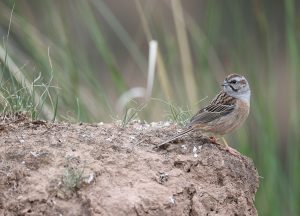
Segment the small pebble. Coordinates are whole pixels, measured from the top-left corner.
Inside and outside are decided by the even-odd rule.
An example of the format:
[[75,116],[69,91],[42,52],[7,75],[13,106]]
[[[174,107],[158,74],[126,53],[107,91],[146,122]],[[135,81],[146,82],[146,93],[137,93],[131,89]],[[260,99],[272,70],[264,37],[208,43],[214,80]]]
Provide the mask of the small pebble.
[[170,198],[170,202],[173,204],[175,204],[175,199],[172,195]]
[[195,145],[193,148],[193,153],[196,153],[197,151],[197,147]]

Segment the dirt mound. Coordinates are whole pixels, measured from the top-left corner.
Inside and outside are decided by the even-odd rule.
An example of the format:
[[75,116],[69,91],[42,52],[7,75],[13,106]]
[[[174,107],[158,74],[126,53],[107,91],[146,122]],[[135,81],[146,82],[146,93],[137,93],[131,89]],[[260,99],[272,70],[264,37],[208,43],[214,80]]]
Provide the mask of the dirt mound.
[[258,175],[251,160],[243,156],[233,156],[218,146],[195,137],[187,136],[181,139],[179,143],[170,145],[167,150],[155,151],[154,146],[177,132],[177,126],[166,123],[154,123],[150,124],[134,122],[123,128],[117,124],[87,124],[49,123],[41,121],[32,122],[20,115],[12,119],[1,118],[0,125],[0,215],[257,215],[253,202],[258,185]]

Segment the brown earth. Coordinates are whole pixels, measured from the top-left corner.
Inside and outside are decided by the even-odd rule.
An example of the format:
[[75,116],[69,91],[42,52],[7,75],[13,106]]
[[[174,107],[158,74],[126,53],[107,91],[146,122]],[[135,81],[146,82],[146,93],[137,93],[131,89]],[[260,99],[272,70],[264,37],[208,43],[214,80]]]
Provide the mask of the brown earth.
[[2,116],[0,122],[0,215],[227,215],[257,215],[253,200],[258,186],[258,175],[252,161],[244,156],[231,155],[221,147],[192,135],[185,136],[176,143],[171,145],[165,150],[153,150],[154,145],[177,133],[177,126],[166,123],[148,123],[132,122],[123,129],[118,123],[108,124],[89,124],[49,123],[41,121],[30,121],[22,115],[7,119]]

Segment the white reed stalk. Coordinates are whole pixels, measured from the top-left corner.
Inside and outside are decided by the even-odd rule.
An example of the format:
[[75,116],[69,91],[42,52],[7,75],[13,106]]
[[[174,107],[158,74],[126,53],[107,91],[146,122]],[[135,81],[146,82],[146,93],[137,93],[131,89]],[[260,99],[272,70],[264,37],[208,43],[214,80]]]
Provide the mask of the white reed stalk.
[[149,43],[149,52],[148,75],[147,83],[146,94],[146,101],[148,101],[152,93],[153,86],[155,77],[155,71],[157,56],[157,48],[158,46],[157,41],[153,40],[152,39]]

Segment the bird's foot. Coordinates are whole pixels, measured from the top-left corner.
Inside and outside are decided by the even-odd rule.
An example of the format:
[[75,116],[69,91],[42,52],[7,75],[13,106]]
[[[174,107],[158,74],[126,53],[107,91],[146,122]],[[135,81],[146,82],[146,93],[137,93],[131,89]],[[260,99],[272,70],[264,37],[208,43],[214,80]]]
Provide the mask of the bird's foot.
[[210,136],[209,138],[208,136],[208,141],[213,144],[221,145],[222,144],[218,143],[218,139],[212,136]]
[[212,136],[210,137],[208,137],[208,141],[213,144],[215,144],[219,146],[221,146],[219,147],[232,155],[237,157],[241,159],[244,159],[239,152],[235,149],[229,146],[224,138],[222,138],[223,142],[224,143],[220,143],[217,141],[219,141],[218,139]]
[[229,147],[231,146],[226,145],[225,147],[225,151],[229,153],[234,156],[236,156],[240,158],[241,156],[241,155],[236,149]]

